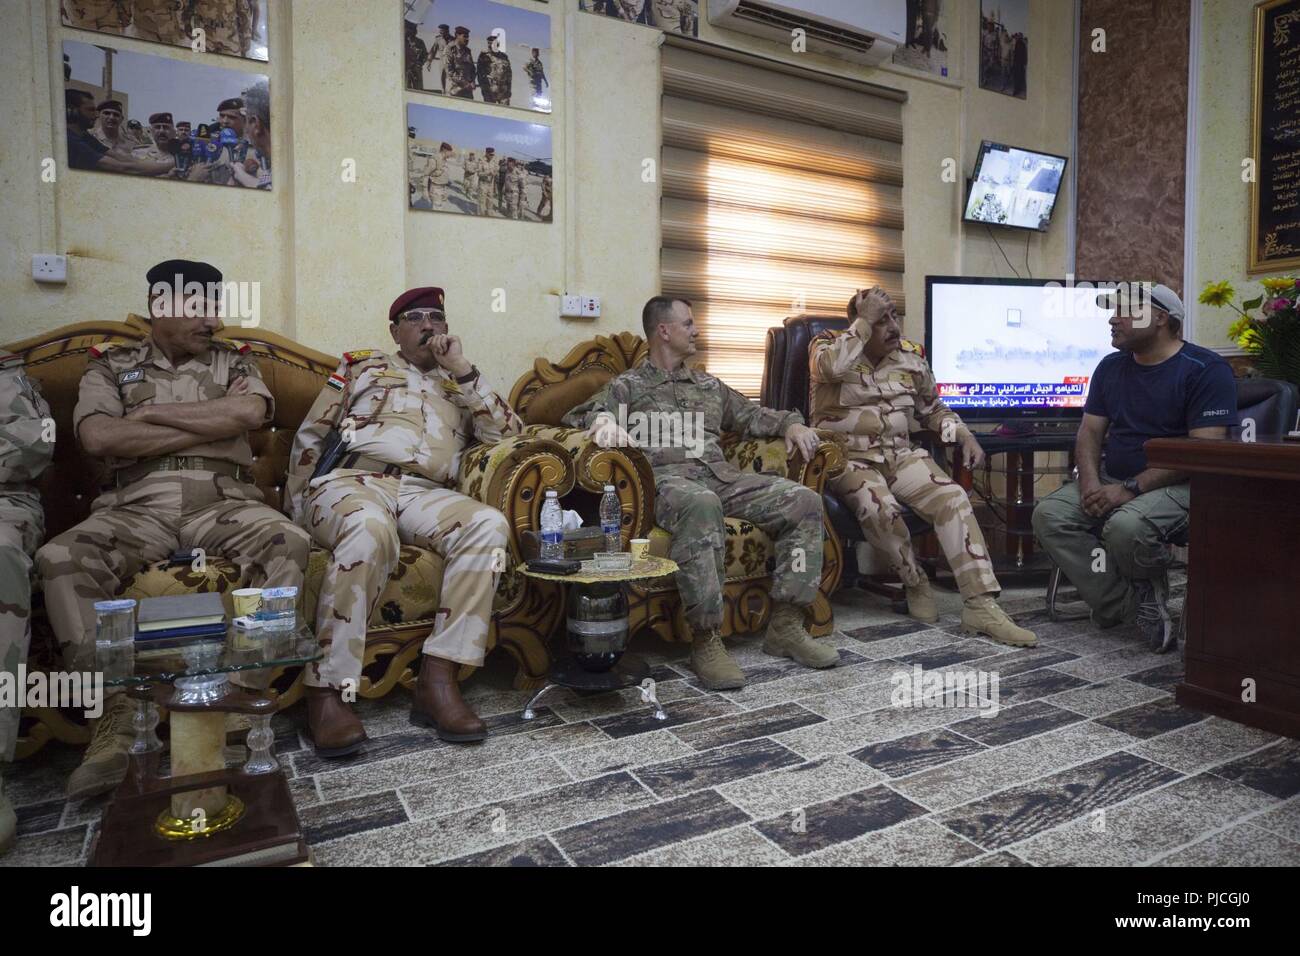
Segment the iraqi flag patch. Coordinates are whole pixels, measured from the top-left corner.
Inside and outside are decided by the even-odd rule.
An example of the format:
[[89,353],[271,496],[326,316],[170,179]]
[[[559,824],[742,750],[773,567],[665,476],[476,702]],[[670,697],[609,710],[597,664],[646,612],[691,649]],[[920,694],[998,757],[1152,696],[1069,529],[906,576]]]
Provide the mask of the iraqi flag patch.
[[338,391],[343,390],[346,384],[346,378],[336,373],[329,375],[326,384],[330,387]]

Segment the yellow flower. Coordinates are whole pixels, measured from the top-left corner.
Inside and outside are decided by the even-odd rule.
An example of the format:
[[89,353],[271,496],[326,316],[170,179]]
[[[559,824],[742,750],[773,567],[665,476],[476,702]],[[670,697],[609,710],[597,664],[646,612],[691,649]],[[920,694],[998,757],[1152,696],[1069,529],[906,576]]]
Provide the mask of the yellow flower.
[[1217,307],[1222,307],[1230,302],[1236,293],[1229,281],[1220,281],[1222,282],[1208,284],[1199,297],[1199,303]]
[[1296,280],[1291,277],[1274,277],[1261,280],[1261,284],[1269,294],[1275,296],[1290,292],[1293,293],[1297,290]]

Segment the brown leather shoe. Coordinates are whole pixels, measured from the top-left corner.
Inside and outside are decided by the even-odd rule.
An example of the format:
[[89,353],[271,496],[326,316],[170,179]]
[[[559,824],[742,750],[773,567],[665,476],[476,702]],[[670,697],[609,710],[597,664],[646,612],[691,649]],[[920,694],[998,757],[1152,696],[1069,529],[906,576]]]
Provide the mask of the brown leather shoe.
[[342,757],[356,753],[367,738],[362,723],[336,689],[309,686],[305,688],[308,711],[309,732],[317,755],[324,758]]
[[429,655],[422,655],[422,662],[414,693],[411,721],[420,726],[436,728],[439,739],[451,742],[471,742],[484,740],[487,735],[486,725],[464,701],[460,694],[456,673],[460,665],[454,662]]

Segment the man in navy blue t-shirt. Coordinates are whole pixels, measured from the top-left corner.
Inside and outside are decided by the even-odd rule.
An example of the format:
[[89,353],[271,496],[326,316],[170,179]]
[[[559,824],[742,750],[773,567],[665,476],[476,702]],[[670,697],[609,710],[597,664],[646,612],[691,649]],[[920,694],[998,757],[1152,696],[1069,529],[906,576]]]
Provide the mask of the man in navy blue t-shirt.
[[1169,543],[1186,533],[1190,499],[1186,473],[1148,467],[1142,444],[1156,437],[1228,438],[1228,428],[1237,424],[1236,388],[1231,368],[1219,354],[1181,340],[1183,308],[1180,298],[1167,286],[1157,285],[1144,294],[1098,297],[1099,304],[1117,308],[1110,321],[1115,352],[1102,359],[1093,375],[1075,450],[1078,478],[1038,502],[1032,517],[1035,535],[1091,609],[1093,622],[1104,629],[1136,617],[1144,636],[1156,652],[1168,651],[1176,640],[1167,606],[1167,568],[1171,560]]

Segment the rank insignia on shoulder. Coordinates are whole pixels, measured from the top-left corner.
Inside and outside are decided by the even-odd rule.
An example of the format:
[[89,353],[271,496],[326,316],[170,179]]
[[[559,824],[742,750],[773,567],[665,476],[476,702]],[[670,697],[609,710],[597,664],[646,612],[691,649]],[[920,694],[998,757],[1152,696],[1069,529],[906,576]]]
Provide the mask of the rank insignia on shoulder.
[[922,357],[924,357],[924,352],[923,347],[906,339],[902,339],[900,342],[900,348],[904,351],[917,354]]
[[332,373],[325,383],[329,387],[339,391],[343,390],[346,384],[346,378],[336,373]]
[[367,350],[361,350],[346,352],[343,355],[344,360],[349,364],[354,364],[367,358],[374,354],[373,350],[365,349]]
[[144,369],[137,368],[120,373],[117,379],[119,385],[124,385],[143,380],[144,376]]

